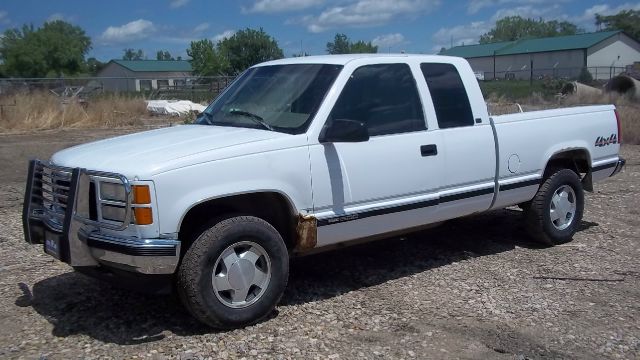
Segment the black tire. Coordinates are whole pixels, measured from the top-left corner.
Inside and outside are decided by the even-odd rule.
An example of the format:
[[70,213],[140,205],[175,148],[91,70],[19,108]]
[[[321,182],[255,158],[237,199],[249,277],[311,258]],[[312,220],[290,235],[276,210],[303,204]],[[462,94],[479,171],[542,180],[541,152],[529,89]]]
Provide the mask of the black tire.
[[[289,257],[287,249],[281,236],[275,228],[265,221],[259,218],[250,216],[237,216],[220,221],[202,233],[195,241],[186,253],[178,270],[177,285],[177,290],[183,304],[196,319],[212,327],[220,329],[229,329],[242,327],[256,323],[270,314],[278,303],[287,285],[289,265]],[[231,246],[248,240],[260,246],[269,255],[270,265],[270,280],[258,299],[250,305],[240,308],[233,308],[225,305],[215,292],[211,282],[215,270],[214,265],[223,252]]]
[[[538,190],[534,198],[525,210],[525,219],[527,226],[528,232],[534,240],[549,246],[557,245],[571,241],[573,236],[579,227],[583,215],[584,207],[584,191],[579,177],[574,171],[567,169],[559,169],[552,172],[544,181]],[[567,228],[560,229],[552,222],[550,212],[552,199],[555,193],[565,185],[570,186],[575,195],[575,202],[576,208],[572,219]]]

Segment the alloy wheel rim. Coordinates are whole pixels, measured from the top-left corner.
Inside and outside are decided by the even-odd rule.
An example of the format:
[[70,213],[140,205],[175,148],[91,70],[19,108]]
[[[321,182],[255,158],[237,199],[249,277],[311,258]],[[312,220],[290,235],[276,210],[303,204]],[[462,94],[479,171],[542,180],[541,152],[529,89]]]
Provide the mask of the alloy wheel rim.
[[551,199],[549,210],[551,222],[556,229],[560,230],[564,230],[571,226],[574,220],[577,207],[576,195],[572,187],[568,185],[563,185],[555,191]]
[[242,308],[252,305],[260,299],[267,289],[271,276],[271,261],[265,249],[253,241],[241,241],[231,245],[224,250],[217,259],[214,265],[214,270],[212,274],[212,287],[215,294],[222,304],[231,308]]

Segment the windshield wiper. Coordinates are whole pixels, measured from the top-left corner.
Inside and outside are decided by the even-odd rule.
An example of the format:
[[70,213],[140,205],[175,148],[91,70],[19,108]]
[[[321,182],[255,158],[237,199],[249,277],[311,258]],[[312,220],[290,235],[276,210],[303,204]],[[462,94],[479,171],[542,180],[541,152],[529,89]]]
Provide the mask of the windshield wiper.
[[262,126],[266,129],[272,131],[276,131],[273,127],[265,122],[263,118],[258,115],[254,114],[250,112],[238,109],[232,109],[228,111],[230,112],[228,113],[233,114],[245,116],[251,119],[258,124]]
[[213,116],[212,114],[205,111],[203,112],[202,112],[197,116],[196,121],[202,118],[203,117],[207,118],[206,119],[207,124],[212,125],[213,125],[212,120],[213,120]]

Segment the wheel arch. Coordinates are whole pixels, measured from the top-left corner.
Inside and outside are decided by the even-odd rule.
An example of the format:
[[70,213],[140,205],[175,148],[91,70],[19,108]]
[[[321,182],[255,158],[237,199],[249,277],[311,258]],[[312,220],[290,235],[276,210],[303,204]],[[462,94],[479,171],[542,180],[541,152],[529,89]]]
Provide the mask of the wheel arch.
[[273,226],[281,235],[288,249],[295,247],[296,235],[296,223],[298,215],[298,211],[290,197],[280,191],[272,190],[259,190],[215,197],[206,198],[190,206],[183,214],[179,222],[178,231],[178,238],[182,241],[181,252],[186,252],[197,236],[217,219],[230,215],[250,215],[263,219]]
[[563,168],[569,169],[575,172],[580,177],[584,189],[591,192],[593,189],[591,178],[591,163],[592,165],[591,155],[588,149],[584,147],[576,147],[559,150],[552,154],[548,159],[544,167],[543,175],[543,179],[546,179],[554,169]]

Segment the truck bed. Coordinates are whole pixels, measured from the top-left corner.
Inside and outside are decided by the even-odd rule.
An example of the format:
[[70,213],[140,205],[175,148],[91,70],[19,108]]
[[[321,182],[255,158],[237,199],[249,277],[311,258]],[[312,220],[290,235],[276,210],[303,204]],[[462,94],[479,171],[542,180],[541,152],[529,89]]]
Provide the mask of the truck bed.
[[[532,198],[537,188],[536,180],[542,179],[547,161],[560,152],[571,150],[580,151],[586,154],[588,163],[594,170],[592,174],[593,181],[598,181],[610,175],[618,159],[619,146],[618,142],[597,146],[598,139],[603,138],[608,139],[617,133],[614,105],[602,105],[600,106],[585,106],[526,112],[491,117],[495,131],[498,155],[496,177],[499,187],[503,189],[496,199],[492,208],[499,208]],[[513,188],[517,183],[531,184],[531,186]],[[504,188],[513,187],[512,191],[504,191]]]

